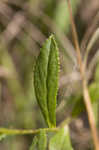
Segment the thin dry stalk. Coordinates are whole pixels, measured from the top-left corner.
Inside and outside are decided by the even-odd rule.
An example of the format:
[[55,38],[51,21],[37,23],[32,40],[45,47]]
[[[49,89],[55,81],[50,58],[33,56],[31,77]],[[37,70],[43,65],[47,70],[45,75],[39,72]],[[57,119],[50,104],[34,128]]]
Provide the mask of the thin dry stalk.
[[88,28],[83,38],[81,43],[81,47],[80,47],[82,52],[84,52],[84,50],[85,50],[88,43],[90,39],[90,38],[94,32],[97,27],[98,27],[99,23],[99,10],[91,24]]
[[99,38],[99,27],[95,32],[90,40],[86,49],[86,52],[84,58],[84,66],[87,67],[87,63],[88,55],[90,52],[92,48],[95,43]]
[[78,38],[75,25],[74,20],[72,13],[72,9],[71,7],[70,0],[67,0],[68,4],[68,6],[70,17],[72,27],[72,31],[75,47],[76,49],[78,62],[81,75],[82,79],[82,83],[83,91],[84,101],[86,108],[88,116],[88,118],[92,134],[94,145],[96,150],[99,150],[99,142],[97,132],[95,121],[95,120],[93,112],[91,103],[91,99],[88,91],[87,82],[85,74],[85,70],[82,60],[81,55],[80,48],[78,40]]

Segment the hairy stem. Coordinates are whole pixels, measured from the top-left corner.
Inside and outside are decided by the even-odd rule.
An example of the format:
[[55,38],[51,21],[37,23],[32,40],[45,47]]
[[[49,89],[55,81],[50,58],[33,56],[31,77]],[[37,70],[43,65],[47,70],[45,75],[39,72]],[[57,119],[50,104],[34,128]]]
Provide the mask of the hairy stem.
[[47,132],[54,132],[58,131],[58,128],[46,128],[38,129],[32,130],[34,129],[27,130],[25,129],[21,130],[23,129],[18,130],[20,129],[10,129],[4,128],[0,128],[0,134],[13,135],[19,135],[32,134],[36,134],[40,132],[42,130],[46,131]]

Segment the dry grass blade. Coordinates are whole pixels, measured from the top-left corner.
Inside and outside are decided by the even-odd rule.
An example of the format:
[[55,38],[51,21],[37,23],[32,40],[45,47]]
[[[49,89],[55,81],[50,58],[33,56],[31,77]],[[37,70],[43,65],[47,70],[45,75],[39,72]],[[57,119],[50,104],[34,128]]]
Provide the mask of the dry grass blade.
[[96,29],[99,24],[99,11],[96,16],[95,17],[95,18],[90,26],[86,32],[83,38],[81,44],[81,48],[80,46],[81,50],[82,52],[83,50],[83,53],[86,48],[88,42],[95,29]]
[[17,12],[19,13],[16,13],[12,20],[8,25],[6,29],[3,33],[2,35],[2,39],[6,40],[7,41],[7,45],[10,41],[12,41],[13,38],[16,37],[21,30],[21,29],[25,24],[24,25],[25,21],[25,17],[23,13],[21,12]]
[[86,49],[86,51],[84,59],[84,66],[86,67],[88,56],[88,55],[90,52],[92,48],[95,43],[99,38],[99,27],[95,32],[90,40]]
[[85,70],[81,57],[80,47],[79,45],[78,38],[75,25],[74,20],[72,14],[72,10],[70,2],[70,0],[67,0],[68,4],[69,11],[70,17],[72,28],[72,32],[74,40],[74,42],[77,54],[78,62],[80,69],[79,67],[82,79],[82,83],[83,91],[84,101],[86,108],[88,116],[88,118],[92,134],[94,145],[96,150],[99,150],[99,141],[98,137],[97,132],[95,121],[95,120],[92,108],[90,95],[89,94],[87,84],[85,72]]

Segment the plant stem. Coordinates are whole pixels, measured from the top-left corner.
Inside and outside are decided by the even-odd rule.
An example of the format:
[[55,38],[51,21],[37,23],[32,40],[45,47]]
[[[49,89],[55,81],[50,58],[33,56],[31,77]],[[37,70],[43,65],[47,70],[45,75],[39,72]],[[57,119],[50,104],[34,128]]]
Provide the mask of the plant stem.
[[32,134],[36,134],[43,130],[47,132],[57,132],[59,129],[60,128],[64,127],[65,125],[70,123],[71,119],[72,118],[69,118],[65,120],[57,127],[55,128],[47,128],[33,129],[35,130],[31,129],[12,129],[4,128],[0,128],[0,134],[11,135],[21,135]]
[[0,128],[0,134],[13,135],[19,135],[32,134],[36,134],[40,132],[42,130],[46,131],[47,132],[54,132],[58,131],[58,128],[46,128],[31,130],[33,129],[25,130],[27,129],[20,130],[22,129],[18,130],[20,129],[10,129],[4,128]]
[[88,118],[91,130],[94,143],[95,149],[98,150],[99,150],[99,142],[97,132],[95,121],[94,114],[92,109],[91,100],[88,90],[86,77],[85,73],[85,69],[83,64],[81,56],[80,47],[79,45],[77,33],[75,25],[74,20],[72,13],[72,9],[71,7],[70,0],[67,0],[68,6],[70,17],[72,29],[72,32],[75,46],[77,54],[77,58],[78,62],[81,75],[82,79],[82,83],[83,91],[84,101],[86,108],[88,116]]

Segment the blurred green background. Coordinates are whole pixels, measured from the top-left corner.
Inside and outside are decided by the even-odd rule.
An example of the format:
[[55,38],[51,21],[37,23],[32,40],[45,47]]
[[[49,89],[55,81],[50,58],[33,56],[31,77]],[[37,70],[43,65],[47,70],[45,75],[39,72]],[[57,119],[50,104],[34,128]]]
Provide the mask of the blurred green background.
[[[59,90],[57,98],[57,125],[63,120],[70,115],[72,109],[66,109],[66,100],[72,95],[73,97],[81,92],[80,76],[77,67],[76,57],[75,50],[73,46],[73,42],[71,34],[71,29],[67,5],[66,0],[1,0],[0,3],[0,127],[14,128],[23,129],[33,129],[46,127],[41,113],[36,101],[33,85],[33,72],[36,59],[39,53],[41,47],[46,38],[52,33],[54,33],[59,47],[60,55],[60,71]],[[82,40],[85,33],[90,26],[94,16],[96,15],[99,10],[99,0],[71,0],[71,3],[76,25],[80,44]],[[12,137],[8,137],[2,141],[0,141],[0,150],[28,150],[32,140],[32,136],[16,136]],[[80,140],[77,144],[77,140],[81,138],[75,137],[73,135],[74,146],[76,142],[75,150],[78,146],[78,149],[88,149],[88,145],[84,145],[84,141],[79,144]],[[71,129],[78,128],[79,124],[83,129],[84,127],[82,119],[80,118],[77,123],[77,127],[71,127]],[[93,82],[93,77],[94,71],[89,79],[89,83]],[[98,45],[94,48],[97,49]],[[90,2],[90,7],[88,6]],[[90,60],[92,56],[88,59]]]

